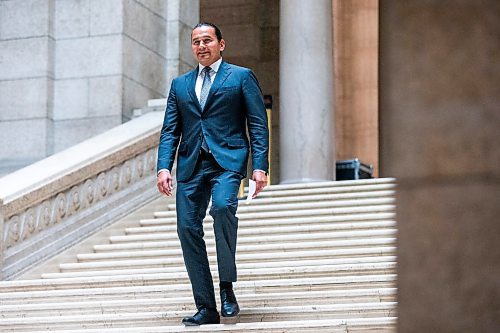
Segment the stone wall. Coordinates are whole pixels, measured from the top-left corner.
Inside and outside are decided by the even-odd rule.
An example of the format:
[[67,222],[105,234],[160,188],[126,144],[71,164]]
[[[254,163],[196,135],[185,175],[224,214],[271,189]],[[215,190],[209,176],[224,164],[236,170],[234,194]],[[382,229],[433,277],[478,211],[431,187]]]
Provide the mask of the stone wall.
[[[132,109],[144,106],[149,99],[165,97],[167,88],[166,70],[167,56],[166,28],[167,24],[167,1],[150,0],[0,0],[0,141],[4,143],[0,153],[0,161],[4,168],[16,168],[52,154],[132,118]],[[21,138],[24,144],[17,144]]]
[[378,176],[379,144],[378,103],[378,47],[379,7],[378,0],[334,0],[333,5],[335,81],[334,87],[335,101],[335,130],[336,160],[350,159],[357,156],[362,162],[374,165],[374,176]]
[[471,1],[444,0],[438,1],[409,0],[405,1],[381,1],[380,16],[380,82],[381,164],[382,176],[394,176],[398,178],[397,215],[399,233],[398,254],[398,300],[399,332],[496,332],[500,326],[500,248],[499,244],[500,226],[500,151],[499,147],[500,137],[500,3],[495,0]]
[[[11,1],[1,0],[0,5],[0,141],[2,145],[0,152],[1,165],[21,163],[28,164],[47,155],[48,151],[47,143],[48,133],[48,111],[53,105],[54,67],[53,61],[55,48],[54,29],[54,20],[55,4],[53,0],[29,0]],[[23,144],[17,144],[21,139]]]

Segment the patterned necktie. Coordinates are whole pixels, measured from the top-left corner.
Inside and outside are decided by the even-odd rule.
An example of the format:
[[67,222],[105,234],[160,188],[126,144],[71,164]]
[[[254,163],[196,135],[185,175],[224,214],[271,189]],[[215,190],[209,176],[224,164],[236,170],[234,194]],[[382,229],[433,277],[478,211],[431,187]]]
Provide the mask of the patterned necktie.
[[211,85],[210,72],[211,68],[209,67],[204,67],[202,71],[204,73],[204,77],[201,90],[200,97],[200,104],[202,108],[203,109],[205,105],[208,95]]
[[[207,67],[203,68],[202,72],[204,72],[204,77],[201,91],[200,96],[200,104],[203,111],[206,101],[211,85],[210,72],[211,68],[210,67]],[[202,140],[201,147],[205,152],[210,153],[210,150],[206,142],[204,135],[202,133]]]

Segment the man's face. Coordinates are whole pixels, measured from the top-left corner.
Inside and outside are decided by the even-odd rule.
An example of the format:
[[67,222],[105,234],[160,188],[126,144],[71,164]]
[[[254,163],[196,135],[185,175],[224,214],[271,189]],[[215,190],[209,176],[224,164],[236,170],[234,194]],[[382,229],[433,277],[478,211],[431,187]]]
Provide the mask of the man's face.
[[219,59],[221,57],[220,52],[224,50],[225,46],[225,42],[222,38],[220,42],[217,39],[214,28],[209,26],[203,26],[198,28],[197,28],[192,31],[192,50],[194,55],[198,62],[204,66],[209,66]]

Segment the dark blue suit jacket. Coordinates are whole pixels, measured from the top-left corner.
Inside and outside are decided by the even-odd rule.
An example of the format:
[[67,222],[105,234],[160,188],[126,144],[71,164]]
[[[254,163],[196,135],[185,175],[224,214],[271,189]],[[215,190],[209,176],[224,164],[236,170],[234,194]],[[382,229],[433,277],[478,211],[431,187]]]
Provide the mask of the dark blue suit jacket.
[[[189,179],[193,173],[201,148],[201,138],[202,133],[214,157],[222,168],[245,175],[250,146],[252,151],[252,168],[268,172],[268,158],[269,136],[266,112],[261,91],[257,79],[251,70],[222,61],[208,95],[203,111],[195,94],[195,85],[199,67],[173,80],[169,94],[159,145],[157,170],[164,169],[172,170],[176,151],[178,144],[177,181],[183,181]],[[246,125],[248,127],[249,141],[247,137]]]

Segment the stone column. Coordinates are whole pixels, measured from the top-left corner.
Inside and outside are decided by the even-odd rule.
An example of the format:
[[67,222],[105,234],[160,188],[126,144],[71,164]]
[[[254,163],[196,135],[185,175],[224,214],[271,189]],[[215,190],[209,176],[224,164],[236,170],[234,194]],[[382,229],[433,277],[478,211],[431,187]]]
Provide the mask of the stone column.
[[398,184],[396,213],[398,226],[397,266],[398,286],[398,333],[439,332],[497,332],[500,325],[499,307],[500,273],[499,219],[500,213],[500,150],[498,146],[500,139],[500,64],[497,59],[500,52],[500,8],[498,0],[470,1],[443,0],[439,1],[380,1],[380,70],[381,168],[382,176],[396,177]]
[[199,0],[168,0],[167,35],[166,41],[167,61],[167,71],[166,75],[167,79],[167,95],[172,80],[176,77],[190,70],[195,67],[197,63],[192,54],[191,47],[191,28],[199,22],[200,13],[200,7]]
[[332,113],[333,115],[333,93],[332,10],[332,0],[305,1],[299,0],[288,0],[280,2],[280,150],[280,169],[281,183],[293,183],[330,180],[334,179],[334,166],[333,162],[334,150]]

